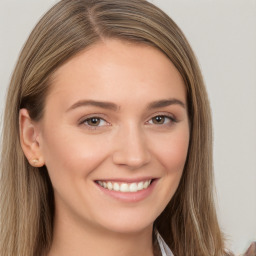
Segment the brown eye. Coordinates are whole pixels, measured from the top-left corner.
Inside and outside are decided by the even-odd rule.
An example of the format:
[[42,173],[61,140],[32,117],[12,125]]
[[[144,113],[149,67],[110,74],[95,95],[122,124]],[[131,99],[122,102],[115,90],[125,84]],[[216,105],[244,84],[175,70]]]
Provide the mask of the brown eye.
[[87,126],[91,127],[95,127],[106,126],[108,124],[104,119],[97,117],[90,117],[92,118],[88,118],[81,123],[85,124]]
[[91,126],[98,126],[100,124],[101,120],[100,118],[90,118],[86,120],[86,123]]
[[149,124],[156,125],[172,125],[172,124],[177,122],[177,121],[174,117],[166,115],[159,115],[152,117],[148,122]]
[[106,128],[107,126],[111,126],[111,124],[102,118],[97,116],[91,116],[93,117],[89,117],[83,120],[78,124],[80,125],[84,125],[82,126],[89,130],[97,130],[102,128]]
[[164,116],[155,116],[157,117],[153,117],[152,120],[153,124],[164,124],[166,120],[166,117]]

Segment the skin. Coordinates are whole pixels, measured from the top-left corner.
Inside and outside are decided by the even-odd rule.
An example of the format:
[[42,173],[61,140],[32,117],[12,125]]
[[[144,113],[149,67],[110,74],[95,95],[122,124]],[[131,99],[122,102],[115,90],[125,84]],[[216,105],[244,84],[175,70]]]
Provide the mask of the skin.
[[[71,256],[92,255],[118,256],[153,255],[152,244],[152,230],[154,221],[164,209],[177,189],[185,163],[189,141],[189,124],[186,105],[186,90],[182,79],[176,68],[164,54],[153,47],[114,40],[106,40],[86,49],[59,68],[54,75],[50,92],[46,99],[44,116],[38,123],[31,120],[26,109],[20,111],[21,142],[23,150],[31,164],[39,166],[46,164],[54,189],[56,209],[53,244],[49,256],[67,255]],[[150,177],[156,179],[153,190],[143,199],[135,202],[119,200],[103,192],[95,182],[97,180],[119,180],[144,179]],[[81,104],[86,100],[114,103],[110,108]],[[151,107],[156,102],[171,100],[165,105]],[[98,117],[97,123],[90,122],[92,117]],[[37,164],[31,161],[36,158]]]

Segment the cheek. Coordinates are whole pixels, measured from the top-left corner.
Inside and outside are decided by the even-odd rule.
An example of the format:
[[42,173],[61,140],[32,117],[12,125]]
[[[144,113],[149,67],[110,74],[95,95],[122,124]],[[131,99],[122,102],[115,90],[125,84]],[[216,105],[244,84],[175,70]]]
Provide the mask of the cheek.
[[189,141],[189,130],[184,130],[186,131],[174,134],[164,137],[160,140],[155,140],[154,145],[154,154],[158,160],[164,167],[167,173],[171,174],[175,174],[177,172],[182,172],[184,167],[187,156]]
[[54,135],[54,132],[48,133],[50,132],[45,133],[42,142],[43,153],[45,158],[45,163],[50,175],[53,180],[60,179],[64,180],[68,175],[72,180],[72,178],[85,176],[90,174],[90,172],[96,168],[107,157],[107,148],[102,146],[101,140],[95,137],[91,138],[88,136],[80,135],[76,131],[72,132],[72,129],[62,127],[62,129],[58,129],[58,134]]
[[183,172],[187,156],[189,137],[185,138],[185,137],[180,139],[176,138],[169,142],[167,141],[163,146],[161,155],[159,155],[159,160],[164,167],[165,172],[164,177],[161,182],[161,186],[166,188],[163,190],[164,198],[166,198],[165,205],[166,206],[172,198],[176,191],[179,185]]
[[173,145],[169,145],[167,144],[165,148],[166,149],[163,154],[163,162],[166,166],[169,171],[172,172],[178,172],[183,171],[183,170],[187,156],[188,146],[188,141],[184,140],[176,140],[174,144],[173,142]]

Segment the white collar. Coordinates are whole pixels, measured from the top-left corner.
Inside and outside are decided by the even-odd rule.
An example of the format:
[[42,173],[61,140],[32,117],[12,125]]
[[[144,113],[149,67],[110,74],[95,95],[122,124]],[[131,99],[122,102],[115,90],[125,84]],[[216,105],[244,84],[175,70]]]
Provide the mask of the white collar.
[[162,255],[163,256],[174,256],[168,245],[167,245],[157,230],[155,232],[158,242]]

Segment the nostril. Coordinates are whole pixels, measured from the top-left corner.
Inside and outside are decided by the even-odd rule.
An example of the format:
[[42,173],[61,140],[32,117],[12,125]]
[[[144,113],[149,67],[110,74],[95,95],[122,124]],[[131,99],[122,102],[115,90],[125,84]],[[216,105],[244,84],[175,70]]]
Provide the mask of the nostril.
[[132,124],[132,125],[125,126],[125,128],[121,130],[115,142],[116,142],[115,146],[116,146],[115,150],[113,154],[113,161],[115,164],[127,166],[131,168],[138,168],[150,162],[151,158],[150,152],[147,143],[146,139],[143,133],[139,130]]
[[139,168],[149,163],[151,158],[149,153],[147,152],[142,153],[144,154],[139,154],[135,152],[130,152],[127,150],[121,150],[119,151],[114,153],[112,159],[113,157],[113,162],[116,164],[126,166],[130,168]]

